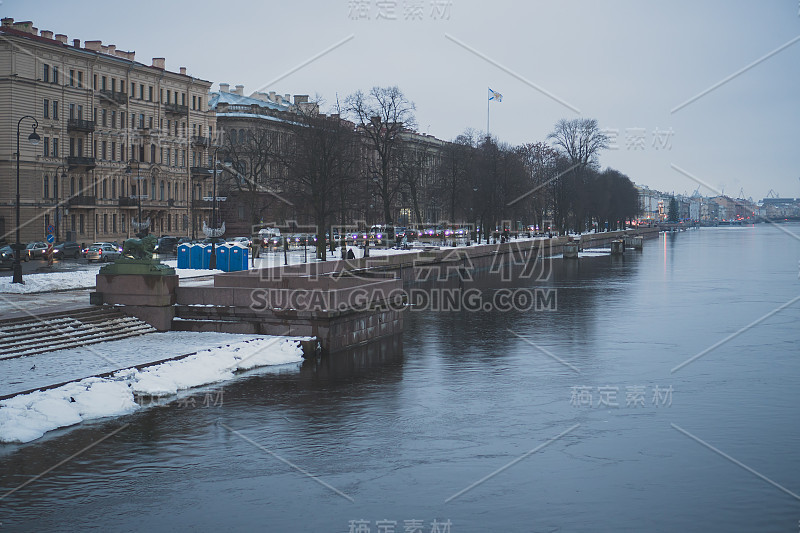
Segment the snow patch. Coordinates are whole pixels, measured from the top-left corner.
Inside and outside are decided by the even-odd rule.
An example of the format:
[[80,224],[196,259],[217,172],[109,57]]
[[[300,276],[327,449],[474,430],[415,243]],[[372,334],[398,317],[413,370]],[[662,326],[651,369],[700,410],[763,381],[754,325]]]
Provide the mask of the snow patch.
[[299,341],[307,338],[285,337],[263,337],[204,350],[179,360],[171,361],[139,370],[134,367],[117,372],[110,378],[91,377],[56,388],[17,396],[0,402],[0,442],[28,442],[39,438],[49,431],[94,419],[129,414],[141,408],[134,399],[137,395],[160,396],[176,395],[177,391],[232,379],[236,371],[252,369],[256,367],[297,363],[302,362],[302,350]]

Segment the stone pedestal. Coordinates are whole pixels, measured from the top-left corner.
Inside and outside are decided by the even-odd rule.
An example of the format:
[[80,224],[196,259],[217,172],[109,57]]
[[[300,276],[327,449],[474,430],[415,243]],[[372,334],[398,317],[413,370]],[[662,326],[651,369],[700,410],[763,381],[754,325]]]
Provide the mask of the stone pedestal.
[[[102,268],[101,273],[96,276],[96,292],[92,296],[91,301],[95,304],[118,305],[124,313],[138,318],[150,324],[159,331],[167,331],[171,329],[171,324],[174,317],[174,305],[176,301],[176,290],[178,286],[178,278],[173,269],[168,269],[174,273],[168,274],[163,268],[154,273],[142,274],[114,274],[104,273]],[[144,269],[149,267],[145,265],[136,268]]]
[[563,257],[570,259],[577,259],[578,257],[579,244],[576,242],[569,242],[563,245]]

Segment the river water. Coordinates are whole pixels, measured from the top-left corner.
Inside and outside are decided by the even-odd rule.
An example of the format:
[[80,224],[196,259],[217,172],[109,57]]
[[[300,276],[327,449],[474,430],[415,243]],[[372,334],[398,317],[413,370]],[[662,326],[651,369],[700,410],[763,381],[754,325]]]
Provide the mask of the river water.
[[[516,284],[555,289],[556,309],[440,312],[430,309],[407,313],[402,353],[367,357],[356,353],[278,373],[254,373],[124,417],[56,431],[28,445],[0,447],[0,496],[31,479],[31,483],[0,499],[2,530],[202,531],[439,532],[668,531],[797,531],[800,523],[800,283],[800,224],[752,227],[711,228],[668,234],[646,241],[643,252],[553,262],[550,279]],[[34,477],[64,460],[62,464],[39,478]]]

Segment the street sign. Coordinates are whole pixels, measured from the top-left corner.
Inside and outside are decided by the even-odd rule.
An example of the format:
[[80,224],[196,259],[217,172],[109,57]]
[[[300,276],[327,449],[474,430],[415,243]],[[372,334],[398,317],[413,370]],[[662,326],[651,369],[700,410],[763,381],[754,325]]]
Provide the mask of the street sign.
[[52,233],[48,233],[46,238],[47,242],[52,244],[54,242],[55,238],[53,234]]
[[47,232],[49,233],[53,233],[54,231],[54,227],[52,224],[47,226]]

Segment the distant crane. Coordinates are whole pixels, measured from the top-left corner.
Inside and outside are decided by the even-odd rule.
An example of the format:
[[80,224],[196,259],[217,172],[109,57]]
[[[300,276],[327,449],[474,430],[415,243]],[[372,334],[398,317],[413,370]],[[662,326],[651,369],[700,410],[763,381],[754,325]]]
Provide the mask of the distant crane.
[[767,194],[767,198],[778,198],[780,197],[779,193],[776,192],[772,189],[771,188]]
[[738,198],[743,199],[745,198],[743,188],[743,186],[740,190]]

